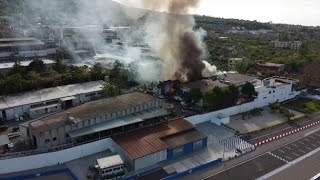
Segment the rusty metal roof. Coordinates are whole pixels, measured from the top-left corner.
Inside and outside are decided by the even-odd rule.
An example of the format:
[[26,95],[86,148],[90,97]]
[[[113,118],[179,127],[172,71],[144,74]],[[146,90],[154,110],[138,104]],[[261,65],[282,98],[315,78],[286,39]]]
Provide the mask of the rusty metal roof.
[[113,139],[126,153],[131,159],[138,159],[145,156],[164,150],[171,147],[162,140],[162,139],[173,135],[178,134],[189,131],[195,129],[195,126],[186,120],[184,119],[178,119],[169,122],[151,127],[144,128],[136,131],[114,137]]
[[178,134],[168,137],[161,139],[170,147],[168,148],[173,149],[184,145],[189,143],[198,141],[206,138],[207,136],[195,129],[192,130]]
[[160,100],[150,95],[141,93],[135,92],[134,93],[130,93],[110,98],[89,102],[72,108],[67,111],[64,111],[45,118],[31,123],[31,127],[38,132],[42,132],[47,131],[61,127],[67,125],[67,112],[69,112],[71,116],[82,121],[89,120],[90,118],[97,117],[104,115],[108,113],[114,113],[135,107],[138,107],[145,104],[155,103]]

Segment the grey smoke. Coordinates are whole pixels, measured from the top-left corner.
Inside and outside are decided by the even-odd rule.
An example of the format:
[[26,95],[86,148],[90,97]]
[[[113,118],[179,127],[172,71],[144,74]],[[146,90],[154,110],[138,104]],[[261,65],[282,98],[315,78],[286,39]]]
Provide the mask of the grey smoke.
[[[134,0],[124,1],[126,6],[124,6],[109,0],[49,0],[27,0],[25,6],[25,21],[37,17],[41,17],[46,20],[53,19],[55,24],[72,27],[77,27],[90,26],[92,30],[78,29],[78,31],[100,54],[97,59],[104,57],[114,59],[118,59],[127,66],[134,67],[137,74],[137,80],[142,81],[159,81],[171,79],[173,80],[177,79],[183,81],[194,80],[202,78],[203,72],[207,75],[214,74],[215,68],[207,63],[203,63],[202,59],[206,58],[206,49],[202,39],[205,35],[205,31],[201,30],[194,30],[195,22],[193,16],[184,14],[189,13],[198,6],[199,0],[190,0],[186,1],[180,0]],[[126,45],[120,47],[108,44],[103,39],[102,29],[106,26],[130,26],[131,30],[123,31],[119,34],[120,40]],[[159,60],[150,60],[141,49],[132,46],[138,42],[150,46],[152,54],[159,57]],[[149,11],[132,8],[127,6],[138,6],[146,9],[169,12],[169,14],[163,13],[152,13]],[[69,7],[75,7],[73,10]]]

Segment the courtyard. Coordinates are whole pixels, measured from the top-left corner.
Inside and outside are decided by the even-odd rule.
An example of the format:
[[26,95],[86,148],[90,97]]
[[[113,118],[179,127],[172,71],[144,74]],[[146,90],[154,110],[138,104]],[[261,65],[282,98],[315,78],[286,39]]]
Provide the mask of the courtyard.
[[[287,122],[287,119],[278,111],[271,111],[269,107],[266,107],[261,109],[261,111],[255,114],[251,114],[248,116],[243,117],[241,114],[230,117],[230,123],[225,126],[227,126],[232,129],[233,129],[241,134],[245,134],[257,131],[266,128],[275,126]],[[305,114],[289,109],[290,113],[294,115],[291,119],[297,119],[301,118],[305,116]]]

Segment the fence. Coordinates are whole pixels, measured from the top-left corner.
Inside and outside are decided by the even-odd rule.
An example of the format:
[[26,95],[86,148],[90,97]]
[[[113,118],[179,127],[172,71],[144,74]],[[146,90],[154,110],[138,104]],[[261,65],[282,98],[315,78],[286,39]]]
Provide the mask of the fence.
[[222,163],[223,161],[223,159],[221,158],[218,159],[205,164],[198,166],[186,171],[176,174],[169,176],[165,178],[162,179],[165,180],[175,180],[183,177],[186,176],[190,175],[194,173],[205,169],[211,167],[216,166]]

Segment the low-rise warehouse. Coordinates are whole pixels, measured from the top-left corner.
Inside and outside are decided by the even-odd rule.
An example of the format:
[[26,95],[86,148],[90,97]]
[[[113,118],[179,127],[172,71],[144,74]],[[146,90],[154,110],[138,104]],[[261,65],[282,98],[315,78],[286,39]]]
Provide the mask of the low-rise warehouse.
[[150,127],[145,128],[128,133],[120,135],[113,137],[114,145],[115,150],[122,156],[126,163],[130,168],[134,170],[138,170],[155,164],[162,161],[167,160],[171,160],[186,153],[190,153],[196,150],[207,146],[207,136],[200,132],[196,130],[194,125],[184,119],[178,119],[169,122]]
[[4,96],[0,97],[0,120],[7,121],[9,120],[20,119],[20,117],[28,117],[35,118],[47,114],[69,108],[73,106],[101,98],[102,96],[102,89],[105,82],[103,81],[95,81],[79,84],[75,84],[44,89],[32,92],[28,92],[19,94],[14,96]]
[[168,120],[162,117],[168,116],[168,112],[162,108],[164,105],[164,101],[146,94],[136,92],[91,102],[75,107],[71,108],[67,111],[61,112],[51,116],[32,122],[28,124],[20,125],[20,131],[22,136],[30,138],[36,147],[40,148],[51,147],[68,143],[80,143],[109,137],[113,135],[123,133],[144,127],[160,123]]

